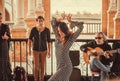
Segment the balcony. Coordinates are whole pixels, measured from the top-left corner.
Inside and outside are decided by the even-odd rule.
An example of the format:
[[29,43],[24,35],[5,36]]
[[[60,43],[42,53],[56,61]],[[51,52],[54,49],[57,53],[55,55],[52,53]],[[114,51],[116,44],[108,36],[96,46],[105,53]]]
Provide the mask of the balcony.
[[[12,67],[12,71],[16,66],[20,66],[24,67],[29,76],[28,78],[32,78],[30,77],[33,76],[33,60],[29,57],[28,52],[27,48],[28,50],[27,42],[28,44],[28,39],[11,39],[10,45],[11,43],[10,50],[10,55]],[[75,43],[73,45],[70,50],[73,51],[79,51],[79,55],[80,63],[78,66],[75,67],[81,70],[81,76],[79,76],[83,78],[88,77],[88,79],[90,79],[91,73],[89,69],[89,65],[86,64],[83,59],[83,52],[81,52],[79,48],[81,45],[82,44],[86,43],[94,39],[77,39]],[[54,45],[55,39],[52,39],[51,50],[51,58],[47,59],[46,63],[45,72],[45,76],[46,78],[45,79],[49,78],[48,77],[48,75],[53,75],[56,71],[56,63],[55,52]],[[108,40],[109,44],[112,45],[112,43],[117,42],[115,41],[120,41],[120,40]]]
[[[29,57],[28,50],[28,45],[27,47],[28,41],[28,39],[26,38],[24,39],[11,39],[10,46],[10,56],[11,60],[12,70],[17,66],[21,66],[24,67],[28,75],[28,79],[32,79],[30,80],[28,81],[33,81],[33,65],[34,65],[33,61],[31,57]],[[71,48],[70,51],[75,51],[79,52],[79,60],[80,58],[79,63],[81,63],[77,66],[74,66],[79,69],[80,69],[81,72],[79,73],[82,74],[78,77],[80,77],[84,80],[81,81],[90,81],[91,73],[89,67],[90,66],[85,63],[82,54],[83,56],[83,52],[81,52],[79,48],[80,48],[81,45],[90,41],[94,39],[91,38],[93,38],[95,33],[102,31],[101,27],[101,23],[95,22],[97,23],[92,22],[94,23],[90,22],[91,23],[86,22],[85,24],[84,22],[84,29],[82,33],[78,38]],[[48,78],[56,72],[56,62],[55,53],[54,44],[55,40],[54,38],[54,34],[51,29],[52,40],[51,51],[51,58],[47,58],[45,70],[45,81],[47,81]],[[111,46],[112,44],[113,43],[117,41],[120,41],[120,40],[115,40],[109,39],[108,42],[109,42]],[[11,23],[7,22],[8,23],[5,23],[9,25],[11,30],[12,30],[12,28],[14,24],[15,23]],[[75,28],[72,30],[74,31],[77,29]],[[85,80],[86,79],[88,80]]]

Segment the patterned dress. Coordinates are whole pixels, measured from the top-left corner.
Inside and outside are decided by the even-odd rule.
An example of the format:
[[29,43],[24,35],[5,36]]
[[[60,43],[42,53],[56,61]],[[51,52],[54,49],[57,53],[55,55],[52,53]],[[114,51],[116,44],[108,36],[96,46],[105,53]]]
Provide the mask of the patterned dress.
[[71,74],[73,68],[72,65],[69,55],[69,49],[72,45],[76,39],[80,34],[83,28],[83,23],[78,22],[74,22],[71,24],[71,28],[73,28],[75,26],[79,27],[78,28],[78,30],[71,36],[70,37],[67,42],[66,42],[64,46],[63,47],[62,43],[57,40],[59,38],[58,34],[56,30],[57,26],[56,27],[57,23],[57,22],[55,18],[53,18],[51,23],[53,28],[53,30],[55,34],[56,39],[55,43],[56,57],[57,65],[57,69],[56,73],[52,76],[50,78],[48,81],[69,81],[69,78]]

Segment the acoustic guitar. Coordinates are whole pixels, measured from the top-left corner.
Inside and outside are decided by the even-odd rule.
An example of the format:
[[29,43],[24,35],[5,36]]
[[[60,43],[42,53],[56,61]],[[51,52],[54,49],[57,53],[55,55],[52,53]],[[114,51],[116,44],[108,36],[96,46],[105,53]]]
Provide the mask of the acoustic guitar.
[[[115,50],[103,51],[101,48],[97,47],[95,48],[87,47],[90,52],[94,55],[96,56],[99,55],[104,55],[104,54],[106,51],[108,55],[109,54],[111,56],[113,56],[114,53],[120,53],[120,48],[119,48]],[[89,58],[90,60],[90,55],[85,52],[83,54],[83,58],[85,62],[85,63],[90,64]]]

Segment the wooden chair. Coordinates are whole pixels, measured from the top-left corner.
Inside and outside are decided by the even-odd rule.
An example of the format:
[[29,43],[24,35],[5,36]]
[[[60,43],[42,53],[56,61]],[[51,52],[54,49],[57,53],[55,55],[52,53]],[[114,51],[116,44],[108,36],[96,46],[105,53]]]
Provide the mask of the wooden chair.
[[91,71],[92,76],[91,77],[91,81],[99,81],[95,79],[95,75],[96,77],[97,75],[100,80],[100,72],[97,72]]

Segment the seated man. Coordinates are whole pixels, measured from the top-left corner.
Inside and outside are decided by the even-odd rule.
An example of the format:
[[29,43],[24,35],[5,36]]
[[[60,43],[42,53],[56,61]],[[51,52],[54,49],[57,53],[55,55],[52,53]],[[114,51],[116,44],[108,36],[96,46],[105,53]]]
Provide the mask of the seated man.
[[[93,52],[94,51],[98,52],[96,51],[101,52],[111,50],[111,47],[106,40],[106,38],[104,34],[105,33],[99,32],[95,35],[95,40],[92,41],[83,45],[80,47],[81,51],[86,52],[84,53],[92,55],[92,52],[91,52],[93,48]],[[95,56],[93,57],[92,61],[90,62],[90,66],[92,71],[99,71],[101,76],[101,81],[104,81],[106,79],[107,75],[107,74],[110,70],[108,69],[110,69],[109,65],[110,67],[110,62],[113,61],[109,58],[107,58],[103,55],[96,55],[97,53],[96,54],[92,56]],[[107,57],[109,57],[108,54]],[[98,58],[94,58],[95,57],[96,57]],[[88,61],[87,63],[89,63]]]
[[[105,77],[103,78],[100,77],[100,81],[106,81],[109,77],[108,73],[110,72],[110,67],[108,65],[108,67],[102,64],[100,60],[100,55],[96,55],[92,54],[88,56],[90,56],[90,61],[91,59],[90,64],[90,68],[91,72],[97,74],[95,73],[99,74],[97,73],[101,74],[101,72],[104,72],[105,73]],[[109,56],[104,56],[107,58],[109,58]],[[94,81],[93,76],[91,80]]]

